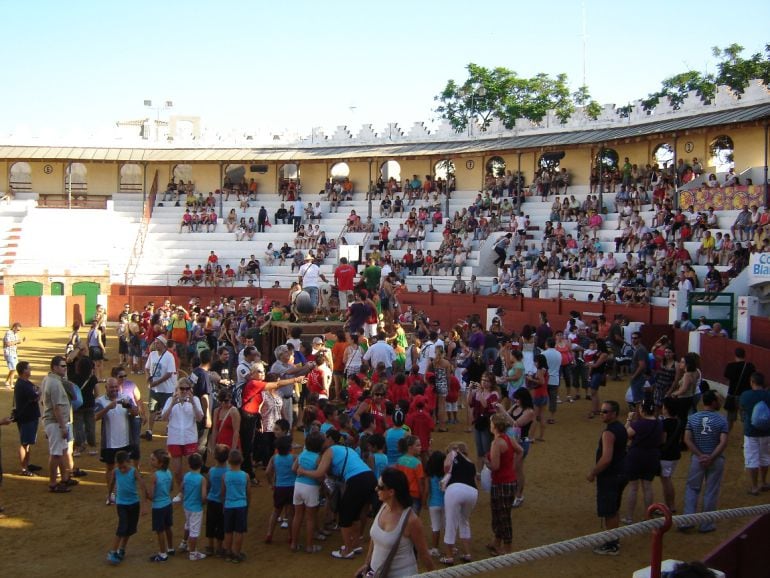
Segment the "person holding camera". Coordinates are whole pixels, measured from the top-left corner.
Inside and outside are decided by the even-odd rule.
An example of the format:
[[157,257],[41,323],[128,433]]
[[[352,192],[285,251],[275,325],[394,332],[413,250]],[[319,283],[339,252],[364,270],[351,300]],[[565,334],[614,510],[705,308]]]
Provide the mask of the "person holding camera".
[[[100,460],[106,464],[106,478],[108,487],[116,461],[116,455],[120,450],[130,453],[131,439],[131,420],[139,414],[139,410],[133,399],[122,394],[121,385],[115,377],[107,378],[106,387],[106,393],[95,400],[95,420],[101,420],[101,455]],[[107,496],[107,505],[114,503],[110,496]]]
[[[199,398],[194,395],[192,390],[193,384],[187,377],[179,380],[177,387],[173,395],[166,401],[161,414],[161,420],[168,420],[167,448],[171,457],[171,466],[176,487],[181,488],[183,473],[183,459],[198,451],[198,432],[197,423],[205,417]],[[181,494],[174,498],[175,503],[181,501]]]

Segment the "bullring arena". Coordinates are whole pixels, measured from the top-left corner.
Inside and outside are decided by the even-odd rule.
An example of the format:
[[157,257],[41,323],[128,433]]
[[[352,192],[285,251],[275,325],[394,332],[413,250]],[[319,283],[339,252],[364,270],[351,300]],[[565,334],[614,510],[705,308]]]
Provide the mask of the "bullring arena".
[[[444,126],[433,134],[421,125],[382,136],[365,127],[354,133],[343,127],[323,141],[257,148],[116,148],[0,146],[0,171],[10,198],[0,206],[5,294],[0,297],[0,325],[22,324],[19,359],[31,361],[33,383],[41,382],[52,356],[63,354],[73,321],[83,322],[83,340],[98,307],[107,309],[107,344],[103,375],[119,360],[117,328],[121,311],[142,312],[148,303],[189,306],[193,297],[216,310],[224,296],[238,308],[245,297],[266,305],[256,344],[267,362],[292,325],[274,324],[270,304],[285,305],[298,274],[291,262],[298,250],[316,264],[329,281],[319,287],[328,307],[300,318],[304,341],[342,323],[333,273],[344,253],[361,275],[371,257],[391,267],[397,277],[392,299],[398,302],[408,336],[417,335],[419,314],[446,330],[470,320],[490,331],[492,317],[501,319],[505,334],[541,324],[537,316],[544,311],[555,330],[563,328],[574,311],[585,321],[624,318],[627,336],[637,329],[648,349],[665,334],[678,354],[700,352],[702,376],[722,392],[724,366],[741,346],[758,371],[770,374],[770,324],[767,320],[766,232],[752,229],[746,253],[709,254],[720,279],[717,291],[704,291],[710,269],[695,237],[670,237],[691,259],[652,253],[641,290],[624,271],[626,253],[637,261],[646,243],[621,238],[635,217],[652,225],[665,206],[717,215],[710,232],[736,235],[735,223],[744,205],[766,211],[770,92],[756,80],[740,100],[721,90],[712,106],[690,100],[677,110],[662,105],[653,113],[620,118],[608,109],[595,121],[574,118],[568,122],[518,123],[515,131],[497,127],[470,138]],[[91,572],[159,576],[180,570],[190,575],[235,575],[247,571],[269,576],[304,574],[352,575],[361,561],[333,560],[328,554],[340,546],[339,532],[332,532],[319,554],[291,553],[286,530],[277,530],[272,545],[262,543],[272,500],[263,469],[257,470],[243,551],[247,557],[241,568],[214,558],[192,565],[180,556],[160,568],[146,562],[155,551],[155,540],[144,517],[121,568],[109,569],[103,559],[116,522],[112,506],[105,506],[104,466],[85,452],[75,462],[87,475],[66,496],[46,492],[46,476],[19,476],[16,426],[3,427],[2,544],[4,573],[42,576]],[[601,531],[595,512],[595,486],[586,481],[602,426],[599,419],[586,419],[591,404],[583,398],[571,402],[562,388],[554,424],[548,426],[545,441],[534,443],[526,462],[526,501],[513,511],[513,550],[524,550]],[[649,563],[650,532],[623,539],[620,557],[597,557],[588,548],[487,574],[541,576],[580,576],[590,572],[624,577]],[[719,520],[716,533],[666,533],[662,557],[686,560],[705,559],[754,518]],[[729,435],[719,509],[767,504],[767,493],[750,496],[743,466],[741,423]],[[491,540],[489,494],[482,491],[472,518],[472,560],[489,557],[485,544]],[[559,245],[567,235],[605,254],[617,252],[617,266],[607,271],[601,262],[571,270],[570,247]],[[433,450],[460,439],[474,446],[460,410],[460,423],[432,435]],[[494,264],[497,242],[509,232],[525,249],[520,261],[513,248],[504,254],[516,275]],[[683,313],[723,327],[727,335],[674,328]],[[681,270],[685,263],[699,288],[690,292],[655,281]],[[297,204],[305,232],[319,224],[322,233],[299,236],[292,220],[282,223],[279,211]],[[143,472],[151,450],[165,446],[164,423],[157,422],[152,441],[141,441]],[[601,389],[601,398],[623,401],[629,382],[622,376]],[[624,216],[625,161],[635,165],[629,215]],[[685,454],[673,479],[680,514],[687,468]],[[213,255],[234,274],[194,273]],[[241,217],[258,219],[262,206],[269,222],[264,231],[239,225]],[[46,442],[41,428],[31,461],[46,466]],[[186,211],[217,215],[214,222],[183,225]],[[12,390],[0,391],[0,416],[10,414]],[[540,249],[546,259],[561,251],[563,261],[537,269]],[[416,252],[440,255],[432,265],[415,266]],[[400,225],[420,236],[416,242],[398,238]],[[183,515],[177,506],[174,539],[181,534]],[[257,270],[238,267],[253,255],[259,261]],[[548,226],[559,222],[565,233],[551,233]],[[657,478],[654,483],[656,502],[662,498]],[[554,210],[556,195],[568,203]],[[285,264],[277,252],[287,243]],[[135,379],[146,395],[145,377]],[[303,434],[294,430],[294,441],[302,444]],[[89,232],[72,241],[73,230]],[[405,211],[394,211],[396,196]],[[593,226],[587,215],[603,217]],[[429,535],[427,512],[421,518]],[[643,520],[640,504],[634,520]]]

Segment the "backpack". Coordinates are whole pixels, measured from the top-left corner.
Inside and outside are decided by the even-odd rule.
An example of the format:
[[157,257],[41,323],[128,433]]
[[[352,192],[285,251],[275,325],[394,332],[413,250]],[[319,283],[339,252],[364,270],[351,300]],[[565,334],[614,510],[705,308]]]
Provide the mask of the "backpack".
[[751,414],[751,425],[755,430],[766,431],[770,430],[770,409],[765,400],[761,400],[755,404]]
[[76,411],[82,407],[84,402],[81,388],[77,385],[71,382],[64,381],[64,387],[67,394],[70,399],[72,409]]

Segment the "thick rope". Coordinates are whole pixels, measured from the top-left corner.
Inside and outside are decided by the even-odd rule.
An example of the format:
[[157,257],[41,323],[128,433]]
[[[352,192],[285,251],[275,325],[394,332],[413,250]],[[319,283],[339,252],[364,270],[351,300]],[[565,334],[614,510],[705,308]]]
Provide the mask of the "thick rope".
[[[600,546],[609,541],[647,533],[664,525],[664,518],[655,518],[626,526],[520,551],[420,574],[420,578],[458,578],[501,569],[559,555],[570,553],[586,548]],[[686,515],[672,516],[673,527],[690,527],[707,522],[712,523],[717,521],[742,517],[770,514],[770,504]]]

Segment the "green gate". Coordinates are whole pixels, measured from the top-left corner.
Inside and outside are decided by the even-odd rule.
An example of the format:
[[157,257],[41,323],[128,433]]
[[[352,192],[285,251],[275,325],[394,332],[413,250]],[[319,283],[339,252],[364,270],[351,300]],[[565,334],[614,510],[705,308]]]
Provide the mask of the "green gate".
[[51,295],[54,296],[63,296],[64,294],[64,284],[61,282],[52,282],[51,285]]
[[13,287],[15,296],[30,296],[41,297],[43,294],[43,284],[35,281],[24,281],[15,283]]
[[75,282],[72,287],[72,295],[77,296],[81,295],[85,296],[85,313],[84,318],[86,323],[90,323],[94,318],[97,302],[97,297],[100,292],[100,285],[95,282]]

